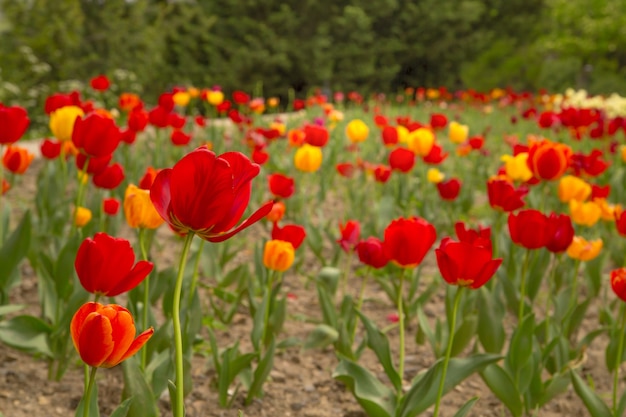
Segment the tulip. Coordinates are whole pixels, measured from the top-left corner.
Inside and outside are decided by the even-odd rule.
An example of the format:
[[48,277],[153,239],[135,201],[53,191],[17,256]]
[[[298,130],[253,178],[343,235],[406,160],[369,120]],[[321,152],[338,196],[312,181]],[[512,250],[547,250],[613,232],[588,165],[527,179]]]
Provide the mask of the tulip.
[[565,172],[569,166],[573,152],[569,146],[544,139],[540,141],[530,141],[529,148],[528,166],[536,178],[544,180],[552,180],[560,178]]
[[30,165],[33,159],[34,159],[34,155],[26,149],[16,146],[9,145],[7,148],[3,157],[3,165],[11,172],[15,174],[23,174]]
[[142,108],[135,108],[130,112],[128,116],[127,125],[130,130],[138,133],[144,131],[149,121],[149,113]]
[[537,210],[530,209],[520,211],[517,215],[510,213],[508,219],[508,225],[511,238],[514,243],[528,249],[538,249],[546,246],[552,237],[550,233],[550,224],[547,216]]
[[206,95],[206,99],[210,104],[214,106],[218,106],[224,102],[224,94],[222,91],[218,90],[209,90]]
[[297,169],[304,172],[313,172],[317,171],[320,167],[322,162],[322,152],[320,147],[310,145],[305,143],[296,152],[294,156],[294,164]]
[[397,170],[404,173],[408,173],[414,167],[415,161],[415,154],[411,151],[405,148],[396,148],[390,153],[389,158],[389,164],[392,170]]
[[171,168],[164,169],[159,172],[150,190],[151,199],[157,211],[173,230],[182,235],[186,235],[191,232],[197,234],[203,239],[213,242],[222,242],[266,216],[273,206],[272,202],[266,203],[242,223],[236,226],[247,207],[251,192],[251,180],[260,172],[260,167],[252,162],[244,155],[238,152],[230,152],[217,156],[205,147],[200,147],[185,156]]
[[575,233],[571,219],[568,215],[552,213],[548,218],[549,224],[549,233],[551,237],[546,246],[549,251],[555,253],[565,252],[573,240]]
[[449,154],[443,151],[443,148],[439,144],[435,143],[432,148],[428,155],[424,156],[422,160],[426,163],[436,165],[441,163],[447,158]]
[[417,156],[425,157],[430,153],[434,145],[435,141],[435,137],[434,133],[430,130],[426,128],[420,128],[408,134],[407,141],[407,147]]
[[100,172],[94,174],[92,181],[93,180],[94,185],[100,188],[107,189],[111,190],[117,188],[125,178],[123,168],[118,162],[114,164],[109,166]]
[[72,141],[77,148],[83,153],[88,156],[97,158],[112,154],[120,143],[121,139],[121,132],[112,119],[93,113],[85,118],[77,118],[72,133]]
[[45,139],[41,144],[40,150],[43,157],[51,160],[56,158],[60,155],[62,143],[58,141],[53,141],[49,139]]
[[137,94],[125,92],[120,94],[118,101],[118,105],[121,110],[125,112],[130,112],[135,109],[142,106],[143,104],[140,98]]
[[571,175],[566,175],[559,180],[558,191],[558,196],[561,202],[568,203],[572,200],[576,200],[583,203],[592,193],[592,186],[582,179]]
[[358,242],[360,237],[360,224],[358,221],[350,220],[343,224],[339,223],[340,234],[341,232],[341,238],[337,241],[345,253],[352,251]]
[[505,163],[505,173],[511,180],[524,182],[528,181],[533,177],[533,173],[528,167],[527,161],[528,159],[528,153],[522,152],[514,156],[506,155],[501,156],[501,160]]
[[280,240],[290,242],[295,249],[299,248],[303,242],[306,236],[306,232],[305,228],[299,225],[286,225],[283,227],[279,227],[277,223],[274,223],[271,235],[272,240]]
[[326,145],[329,139],[329,133],[326,127],[312,124],[304,126],[304,142],[312,146],[318,147],[322,147]]
[[452,143],[459,144],[463,143],[467,140],[469,133],[469,126],[461,124],[455,121],[449,122],[449,138]]
[[473,244],[479,240],[480,246],[485,247],[491,249],[491,228],[481,226],[477,229],[468,229],[463,222],[458,222],[454,224],[455,228],[455,232],[459,241],[468,243]]
[[3,106],[0,102],[0,145],[14,143],[22,137],[29,125],[30,121],[28,117],[27,112],[24,108],[17,106]]
[[286,208],[283,202],[279,201],[273,204],[271,211],[267,214],[266,219],[272,223],[276,223],[280,221],[283,217],[286,210]]
[[460,192],[461,185],[461,181],[456,178],[451,178],[451,179],[440,182],[436,184],[439,193],[441,198],[446,201],[454,201],[458,196]]
[[571,258],[577,260],[584,261],[588,261],[596,258],[599,254],[603,246],[603,242],[602,239],[596,239],[592,241],[588,241],[584,238],[579,236],[575,236],[571,244],[567,249],[567,255]]
[[293,245],[289,242],[281,240],[271,240],[266,242],[263,258],[263,262],[266,268],[274,271],[283,272],[290,268],[294,261],[295,257],[295,251]]
[[397,128],[392,126],[385,126],[381,132],[382,140],[385,146],[392,146],[398,143],[399,141],[399,136]]
[[573,222],[580,225],[591,226],[598,222],[602,214],[602,211],[600,207],[595,201],[589,202],[581,202],[577,200],[570,200],[569,204],[570,214]]
[[182,107],[186,107],[189,103],[191,99],[191,95],[188,92],[184,91],[179,91],[175,93],[174,93],[172,98],[175,104],[176,105]]
[[103,200],[103,212],[110,216],[114,216],[118,213],[120,206],[121,205],[119,200],[115,198],[107,198]]
[[89,302],[80,307],[74,315],[70,324],[70,331],[73,343],[83,362],[90,366],[95,367],[111,368],[126,360],[140,350],[153,334],[153,328],[149,328],[137,336],[133,318],[130,312],[125,308],[116,304],[104,305],[94,302]]
[[427,172],[427,180],[432,183],[437,184],[441,183],[445,178],[445,174],[442,173],[442,172],[435,168],[429,168]]
[[617,269],[612,270],[610,274],[610,281],[612,289],[614,292],[621,300],[626,302],[626,267],[622,267]]
[[374,169],[373,173],[376,181],[381,183],[385,183],[389,180],[391,173],[391,168],[385,165],[377,165]]
[[382,241],[375,237],[368,237],[368,238],[357,243],[355,249],[360,261],[364,264],[372,267],[376,269],[379,269],[385,266],[390,261],[384,250],[383,243]]
[[146,167],[146,171],[140,180],[139,183],[138,187],[142,189],[149,190],[150,190],[151,187],[158,173],[158,172],[154,167],[150,166]]
[[125,192],[123,205],[125,217],[128,224],[131,228],[157,229],[164,221],[156,210],[150,198],[150,191],[145,189],[141,189],[133,184],[129,184]]
[[471,243],[467,241],[453,241],[451,238],[447,237],[442,240],[439,248],[435,250],[438,266],[443,278],[448,284],[475,289],[479,288],[488,282],[494,274],[502,262],[502,259],[492,259],[491,243],[489,239],[478,238]]
[[347,124],[345,133],[349,140],[353,143],[357,143],[362,142],[366,140],[369,134],[369,128],[362,120],[358,119],[354,119]]
[[431,115],[430,122],[430,126],[434,129],[443,129],[448,123],[447,117],[443,114],[438,114],[436,113]]
[[269,189],[272,195],[282,198],[286,199],[290,197],[294,194],[295,190],[295,184],[294,179],[282,174],[278,173],[268,175],[268,183]]
[[52,112],[50,116],[49,126],[54,136],[60,141],[70,141],[72,138],[73,131],[76,120],[84,115],[84,111],[80,107],[74,106],[64,106]]
[[529,191],[527,188],[516,188],[506,179],[495,177],[491,177],[487,183],[487,188],[489,203],[492,208],[506,212],[511,212],[523,207],[525,203],[523,199]]
[[420,264],[428,251],[434,243],[436,239],[436,231],[433,225],[421,218],[415,217],[409,218],[399,218],[392,221],[387,227],[384,232],[384,241],[383,245],[386,256],[400,266],[406,268],[411,268]]
[[92,238],[86,238],[79,247],[75,261],[75,267],[79,280],[87,292],[113,297],[131,290],[141,283],[153,269],[153,263],[143,260],[135,264],[135,255],[129,240],[111,237],[105,233],[99,232]]
[[287,138],[290,145],[291,146],[295,147],[299,147],[303,145],[305,140],[305,134],[303,130],[297,129],[292,129],[287,132]]
[[355,165],[349,162],[344,162],[346,163],[338,163],[335,168],[338,173],[343,177],[348,178],[352,178],[355,173]]
[[75,211],[74,218],[74,224],[78,227],[84,227],[92,218],[92,212],[88,208],[82,207],[77,207]]
[[104,75],[98,75],[90,80],[90,85],[92,89],[99,92],[103,92],[109,89],[110,85],[110,80]]

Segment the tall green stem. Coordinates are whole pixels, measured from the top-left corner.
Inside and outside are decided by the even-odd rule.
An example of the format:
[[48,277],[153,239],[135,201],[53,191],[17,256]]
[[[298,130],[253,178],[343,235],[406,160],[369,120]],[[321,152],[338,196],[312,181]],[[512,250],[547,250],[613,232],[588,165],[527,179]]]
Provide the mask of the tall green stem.
[[[356,310],[360,312],[363,304],[365,291],[367,282],[368,280],[370,267],[368,267],[366,274],[363,278],[356,307]],[[351,345],[354,341],[356,336],[357,327],[358,327],[356,323],[355,324],[350,341],[351,341]]]
[[443,394],[448,366],[451,354],[456,326],[456,319],[462,293],[463,287],[458,287],[457,291],[455,295],[451,321],[450,326],[448,342],[443,364],[443,369],[437,395],[433,417],[437,417],[439,412],[440,402]]
[[98,369],[97,367],[92,367],[90,372],[88,376],[88,382],[86,382],[86,390],[84,395],[83,408],[83,417],[89,417],[90,401],[91,395],[93,388],[95,380],[95,375]]
[[265,305],[263,327],[261,342],[261,347],[265,347],[266,345],[267,334],[269,326],[269,319],[272,301],[271,294],[273,290],[274,281],[278,274],[278,272],[274,270],[269,270],[267,285],[265,290],[267,298],[267,301]]
[[86,158],[82,170],[79,171],[79,182],[78,189],[75,200],[72,220],[70,234],[70,238],[72,237],[77,227],[76,224],[76,218],[78,210],[82,203],[85,187],[87,180],[87,171],[89,163],[89,158]]
[[[399,358],[398,371],[402,382],[404,378],[405,347],[405,329],[403,307],[403,285],[405,274],[407,268],[403,268],[400,275],[398,288],[397,295],[397,306],[399,322],[399,341],[400,347]],[[399,395],[401,395],[402,391],[401,389]]]
[[521,324],[523,317],[524,313],[526,290],[526,276],[529,262],[530,254],[530,249],[527,248],[522,267],[521,275],[520,292],[520,299],[518,315],[518,325]]
[[[4,165],[3,161],[0,165],[0,245],[4,243],[4,200],[3,196],[4,186]],[[0,145],[0,157],[4,158],[3,157],[4,151],[4,145]]]
[[573,279],[572,293],[570,297],[569,308],[568,310],[571,312],[575,309],[578,297],[578,283],[579,279],[578,275],[580,270],[581,260],[577,258],[575,265],[575,270],[574,274]]
[[[148,274],[144,280],[143,285],[143,300],[142,323],[143,324],[142,328],[144,329],[148,328],[148,324],[150,300],[149,298],[150,290],[150,274]],[[147,250],[145,244],[145,228],[140,228],[138,237],[142,260],[148,260],[148,255]],[[144,345],[142,349],[141,364],[141,369],[145,369],[147,362],[147,345]]]
[[201,240],[199,245],[198,250],[194,264],[194,267],[190,286],[189,297],[189,306],[191,306],[193,302],[193,299],[198,280],[199,272],[199,268],[200,260],[202,256],[204,243],[206,241]]
[[184,417],[184,378],[183,347],[180,317],[180,307],[184,273],[186,261],[194,234],[195,233],[189,232],[186,237],[180,259],[178,273],[173,298],[172,316],[173,320],[175,351],[175,390],[174,417]]
[[618,407],[618,403],[617,394],[619,382],[619,370],[623,354],[624,344],[624,338],[626,330],[626,305],[622,303],[620,307],[621,313],[621,330],[619,333],[618,349],[617,351],[616,362],[614,371],[613,384],[612,401],[613,399],[613,415],[617,417]]

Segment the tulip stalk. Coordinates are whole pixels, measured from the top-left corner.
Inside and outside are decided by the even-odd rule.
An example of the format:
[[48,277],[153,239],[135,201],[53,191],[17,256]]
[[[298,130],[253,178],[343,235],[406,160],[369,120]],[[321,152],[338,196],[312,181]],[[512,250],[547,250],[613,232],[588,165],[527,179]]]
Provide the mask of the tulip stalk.
[[83,399],[83,417],[89,417],[89,412],[90,406],[89,408],[91,397],[91,393],[92,393],[95,380],[95,376],[98,368],[94,366],[93,368],[92,366],[90,372],[85,374],[86,379],[85,382],[86,388]]
[[79,172],[79,183],[74,205],[74,209],[70,233],[70,238],[72,237],[77,227],[76,222],[76,217],[78,212],[78,208],[82,205],[82,199],[83,201],[86,180],[87,172],[90,157],[87,157],[84,163],[83,167]]
[[[3,228],[4,224],[4,200],[3,196],[4,192],[4,163],[0,163],[0,244],[4,244],[4,232]],[[2,157],[4,153],[4,145],[0,145],[0,157]]]
[[613,415],[618,417],[618,394],[617,394],[619,382],[619,371],[624,349],[624,339],[626,331],[626,304],[621,303],[620,308],[620,326],[618,346],[615,366],[613,378],[612,405],[613,403]]
[[186,261],[194,234],[193,232],[189,232],[185,238],[183,249],[181,254],[177,278],[173,296],[173,301],[172,314],[174,331],[175,353],[175,384],[174,417],[184,417],[184,378],[183,347],[180,317],[180,306],[183,282],[184,272]]
[[[403,284],[407,268],[403,268],[399,278],[399,283],[397,291],[397,303],[399,331],[399,343],[400,347],[399,358],[398,371],[401,381],[405,380],[404,379],[404,373],[405,351],[405,328],[403,308]],[[401,389],[398,394],[400,396],[403,394]]]
[[457,313],[460,302],[463,287],[459,286],[455,295],[454,302],[447,346],[443,364],[443,368],[439,385],[438,390],[433,417],[438,417],[441,398],[442,398],[444,389],[446,376],[455,334]]
[[279,276],[279,272],[274,270],[269,270],[268,278],[266,287],[267,301],[264,307],[265,308],[264,313],[263,324],[264,322],[261,341],[261,346],[266,346],[267,333],[269,325],[270,308],[273,300],[271,296],[273,288],[274,282]]
[[518,313],[518,325],[521,324],[524,314],[525,301],[526,293],[526,278],[527,272],[529,265],[530,255],[530,251],[531,250],[527,249],[525,254],[524,259],[522,266],[521,276],[520,291],[520,301]]
[[578,283],[579,279],[578,277],[580,269],[581,261],[580,259],[577,259],[575,263],[572,291],[570,298],[569,307],[569,311],[573,312],[574,308],[575,309],[578,297]]
[[[144,278],[143,289],[144,290],[143,297],[143,305],[142,318],[143,328],[148,328],[148,315],[150,302],[149,300],[150,284],[149,286],[150,273]],[[142,260],[148,261],[148,255],[147,250],[145,244],[145,228],[140,228],[139,231],[138,238],[140,250],[142,256]],[[147,347],[144,346],[142,350],[141,363],[141,369],[145,369],[147,362]]]

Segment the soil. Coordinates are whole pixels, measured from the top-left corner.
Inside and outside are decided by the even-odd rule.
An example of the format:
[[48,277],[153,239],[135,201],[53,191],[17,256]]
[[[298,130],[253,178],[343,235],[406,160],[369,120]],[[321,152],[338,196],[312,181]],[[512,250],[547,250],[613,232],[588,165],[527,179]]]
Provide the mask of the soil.
[[[278,352],[269,378],[264,387],[265,395],[248,406],[243,405],[243,393],[239,393],[231,409],[220,409],[213,384],[215,373],[206,357],[199,355],[193,359],[193,392],[185,399],[188,417],[213,417],[236,416],[240,408],[246,416],[360,417],[365,415],[358,403],[344,386],[331,377],[338,361],[331,348],[306,350],[294,347]],[[72,416],[83,392],[83,369],[77,364],[71,366],[60,382],[47,380],[47,363],[0,344],[0,417],[30,417],[35,416],[58,417]],[[284,328],[283,337],[295,337],[303,341],[314,327],[312,323],[299,319],[303,317],[315,318],[319,309],[315,287],[304,277],[289,270],[284,277],[283,291],[292,294],[288,306],[289,317]],[[508,416],[508,412],[476,374],[468,379],[444,397],[441,415],[445,417],[452,416],[464,402],[475,396],[481,397],[469,415],[489,417]],[[604,364],[604,351],[607,341],[606,337],[599,337],[587,350],[583,365],[584,374],[592,376],[597,389],[608,400],[611,387],[611,378]],[[106,416],[119,404],[123,385],[121,367],[98,371],[99,401],[102,415]],[[38,306],[37,279],[30,267],[25,264],[22,268],[23,280],[11,291],[11,303],[28,304],[30,314],[36,314]],[[366,300],[363,308],[367,315],[382,326],[389,324],[386,317],[396,311],[382,291],[373,283],[366,289]],[[547,404],[537,415],[548,417],[589,415],[571,387],[569,391]],[[428,345],[417,345],[411,337],[407,337],[406,369],[408,378],[429,367],[435,360]],[[221,346],[229,346],[234,340],[241,340],[241,350],[248,350],[251,321],[243,312],[236,316],[228,330],[219,335]],[[12,189],[8,197],[17,200],[33,196],[35,192],[35,176],[43,161],[36,160],[23,178],[19,189]],[[441,289],[424,308],[430,318],[446,316],[443,310],[444,284]],[[172,239],[168,229],[163,226],[158,235],[165,242],[163,251],[177,255],[181,245]],[[360,362],[379,376],[385,374],[372,353],[365,353]],[[167,393],[160,398],[159,407],[164,417],[171,416]],[[591,313],[583,325],[587,329],[597,326],[597,316]],[[348,287],[356,292],[361,279],[352,274]],[[390,331],[393,347],[397,348],[397,328]],[[253,228],[236,238],[245,239],[256,234]],[[432,408],[423,414],[432,415]]]

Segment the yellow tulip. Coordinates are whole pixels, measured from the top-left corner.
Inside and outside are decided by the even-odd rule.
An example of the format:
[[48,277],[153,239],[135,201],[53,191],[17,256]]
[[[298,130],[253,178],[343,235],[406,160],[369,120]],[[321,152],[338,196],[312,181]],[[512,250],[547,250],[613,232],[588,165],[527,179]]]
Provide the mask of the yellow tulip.
[[72,137],[72,134],[75,122],[78,117],[84,116],[84,112],[80,107],[74,106],[64,106],[51,113],[49,124],[50,129],[55,137],[60,141],[70,141]]
[[445,179],[445,174],[444,174],[436,168],[430,168],[427,172],[427,180],[432,183],[437,184],[441,182]]
[[398,140],[399,143],[407,143],[409,134],[410,133],[408,129],[404,126],[400,125],[396,127]]
[[295,257],[295,251],[293,246],[290,242],[279,240],[271,240],[266,243],[264,251],[263,260],[265,267],[271,270],[283,272],[290,268],[294,261]]
[[593,226],[600,219],[602,212],[601,207],[595,202],[582,202],[575,200],[570,200],[569,205],[570,213],[572,221],[576,224],[580,225],[589,226]]
[[207,92],[206,98],[209,103],[214,106],[217,106],[221,104],[224,100],[224,94],[222,91],[218,90],[212,90]]
[[423,128],[418,129],[409,133],[407,139],[407,147],[411,150],[418,156],[427,156],[430,152],[435,142],[435,136],[433,132],[429,129]]
[[520,181],[524,182],[530,180],[533,176],[532,172],[529,168],[527,164],[528,157],[528,153],[522,152],[514,156],[508,155],[504,155],[500,158],[505,164],[505,170],[506,174],[511,180],[516,181]]
[[270,123],[270,129],[276,129],[279,133],[281,136],[285,135],[286,130],[286,126],[284,123],[278,122],[274,122]]
[[123,207],[126,220],[128,224],[131,228],[138,228],[155,229],[159,227],[164,221],[155,208],[150,198],[150,194],[149,190],[140,189],[133,184],[129,184],[125,192]]
[[369,134],[369,128],[362,120],[358,119],[354,119],[349,122],[346,127],[346,135],[352,143],[357,143],[362,142],[366,140]]
[[567,253],[570,258],[582,261],[588,261],[596,258],[599,254],[603,246],[603,242],[602,239],[597,239],[592,241],[588,241],[582,237],[576,235],[568,248]]
[[191,97],[190,93],[189,93],[185,91],[179,91],[174,94],[172,98],[175,104],[179,106],[184,107],[188,105],[190,101]]
[[626,163],[626,145],[622,145],[620,148],[620,152],[622,161]]
[[77,207],[74,216],[74,224],[78,227],[82,227],[89,223],[89,222],[92,218],[92,212],[88,208],[82,207]]
[[466,141],[468,137],[469,133],[469,126],[461,124],[455,121],[451,121],[449,124],[449,138],[452,142],[456,144],[460,144]]
[[318,147],[313,146],[308,144],[303,144],[296,152],[294,158],[294,164],[297,169],[304,172],[313,172],[317,171],[320,167],[322,162],[322,150]]
[[578,177],[570,175],[566,175],[560,179],[558,189],[558,196],[561,202],[568,203],[572,200],[576,200],[581,202],[586,200],[591,195],[592,189],[591,185],[582,179]]
[[268,107],[273,108],[277,107],[280,101],[279,98],[275,97],[269,97],[267,101]]

